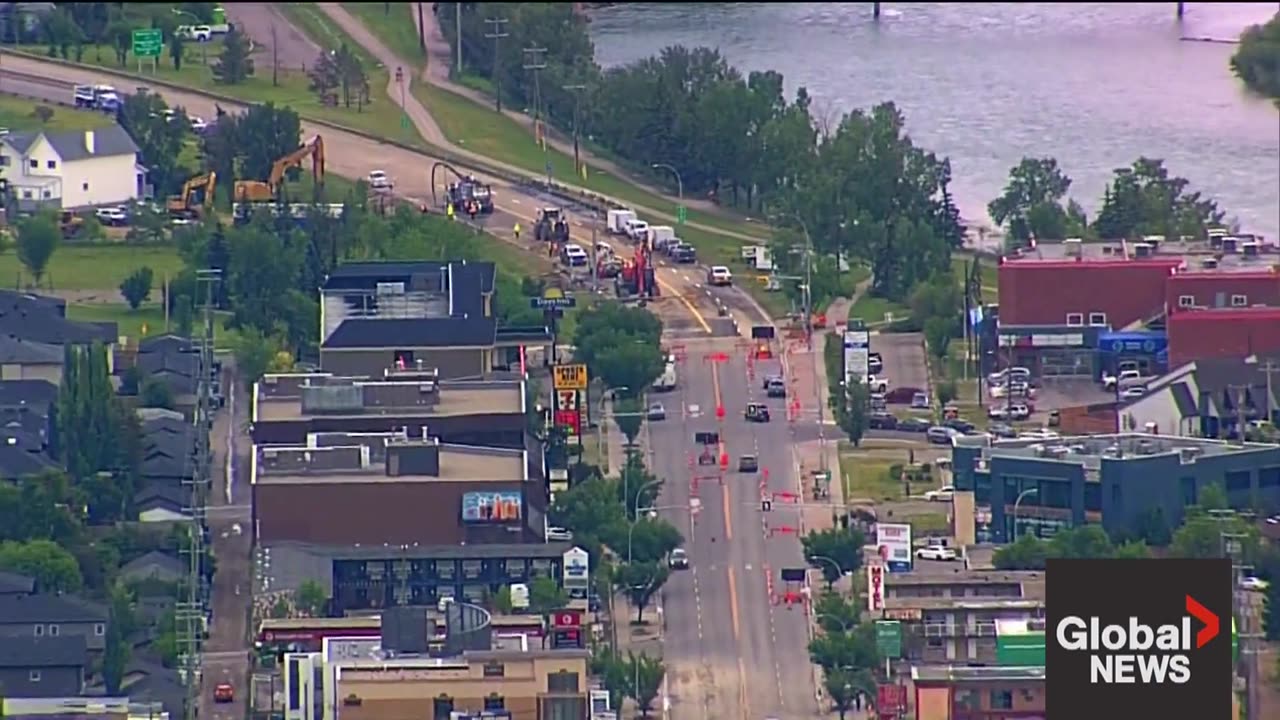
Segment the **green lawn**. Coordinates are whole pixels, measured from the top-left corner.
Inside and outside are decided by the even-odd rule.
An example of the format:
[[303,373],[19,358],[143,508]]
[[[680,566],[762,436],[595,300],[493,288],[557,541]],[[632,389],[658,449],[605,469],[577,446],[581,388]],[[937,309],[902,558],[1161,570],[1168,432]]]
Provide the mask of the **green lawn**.
[[913,536],[917,538],[945,534],[950,532],[950,525],[946,513],[925,513],[906,517],[906,521],[912,526]]
[[[162,305],[158,302],[144,304],[134,311],[127,304],[79,303],[69,303],[67,313],[69,319],[90,322],[115,322],[118,326],[118,334],[134,339],[163,334],[174,328],[166,326]],[[234,336],[234,331],[229,330],[225,325],[226,315],[220,312],[214,322],[215,342],[218,346],[229,346]],[[159,297],[159,291],[153,291],[152,298]]]
[[850,309],[849,316],[863,319],[868,324],[884,322],[887,314],[892,314],[893,321],[907,318],[910,314],[910,310],[904,306],[889,300],[872,296],[868,293],[863,295]]
[[[359,19],[400,58],[410,63],[425,63],[426,55],[422,50],[414,19],[412,15],[416,10],[415,3],[396,2],[394,3],[342,3],[342,7]],[[423,8],[423,12],[429,12],[428,8]]]
[[[981,298],[983,302],[992,303],[998,302],[998,270],[993,259],[986,257],[980,257],[979,273],[981,284]],[[968,254],[957,254],[952,257],[953,273],[958,280],[963,283],[968,264],[973,257]]]
[[[173,247],[115,245],[66,245],[58,248],[49,262],[47,273],[42,281],[42,288],[58,290],[92,290],[111,291],[118,287],[122,280],[139,267],[148,266],[154,271],[158,288],[165,275],[173,277],[182,269],[182,263]],[[0,287],[29,287],[32,279],[20,263],[14,251],[11,249],[0,256]]]
[[841,454],[840,459],[840,466],[844,479],[844,498],[870,499],[875,501],[901,500],[903,492],[902,484],[898,479],[889,477],[889,468],[893,463],[883,459]]
[[[39,130],[56,131],[83,130],[103,127],[112,123],[111,117],[103,113],[70,108],[9,96],[0,96],[0,126],[11,131],[34,131]],[[47,123],[41,121],[34,111],[41,106],[47,107],[52,113]]]

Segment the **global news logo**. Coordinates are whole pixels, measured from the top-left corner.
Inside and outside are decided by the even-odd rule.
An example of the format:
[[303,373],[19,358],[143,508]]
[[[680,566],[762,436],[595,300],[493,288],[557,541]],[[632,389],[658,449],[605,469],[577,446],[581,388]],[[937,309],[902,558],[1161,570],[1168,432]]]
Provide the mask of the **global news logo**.
[[[1100,618],[1069,615],[1058,622],[1055,629],[1056,642],[1064,651],[1089,653],[1089,681],[1094,684],[1186,684],[1192,680],[1192,652],[1204,647],[1220,634],[1220,619],[1190,595],[1185,595],[1185,616],[1176,624],[1149,625],[1134,617],[1129,617],[1126,624],[1104,624]],[[1202,624],[1198,630],[1193,630],[1194,620]]]

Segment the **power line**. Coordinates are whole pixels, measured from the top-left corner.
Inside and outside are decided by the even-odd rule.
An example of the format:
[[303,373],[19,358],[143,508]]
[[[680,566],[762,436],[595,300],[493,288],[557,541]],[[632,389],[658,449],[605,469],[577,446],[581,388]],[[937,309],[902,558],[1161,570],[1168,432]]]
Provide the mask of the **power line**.
[[[548,67],[545,60],[546,48],[531,47],[523,49],[524,59],[523,69],[533,72],[534,82],[534,123],[535,137],[541,141],[545,155],[546,150],[545,133],[545,126],[542,119],[540,84],[540,71]],[[548,188],[551,183],[551,165],[548,158],[546,165]]]
[[491,79],[495,86],[495,108],[497,112],[502,113],[502,92],[500,66],[500,41],[504,38],[509,37],[509,33],[504,29],[508,21],[505,17],[486,18],[485,23],[491,28],[483,37],[493,40],[493,58],[491,74]]

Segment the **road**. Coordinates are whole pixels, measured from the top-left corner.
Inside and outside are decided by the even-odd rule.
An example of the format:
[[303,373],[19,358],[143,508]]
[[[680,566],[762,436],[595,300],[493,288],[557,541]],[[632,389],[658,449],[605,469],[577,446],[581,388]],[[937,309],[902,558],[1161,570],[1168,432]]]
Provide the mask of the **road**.
[[[685,534],[692,569],[676,573],[665,587],[666,657],[673,717],[714,719],[775,717],[784,720],[814,717],[816,709],[807,645],[805,608],[775,605],[783,589],[778,575],[782,567],[803,567],[798,538],[787,530],[796,526],[795,511],[779,508],[766,516],[760,508],[761,482],[767,477],[769,491],[795,492],[798,485],[792,454],[784,400],[768,400],[774,420],[768,424],[746,423],[742,414],[748,401],[765,401],[760,383],[765,373],[782,373],[778,361],[757,362],[749,378],[745,344],[735,339],[699,339],[673,344],[681,357],[679,388],[663,398],[669,418],[648,427],[656,474],[666,479],[660,503],[668,516]],[[713,452],[728,455],[729,471],[722,474],[716,466],[697,466],[693,433],[718,430],[723,445]],[[736,473],[739,456],[757,454],[761,470],[759,474]],[[701,512],[691,521],[687,507],[694,496],[700,500]],[[717,420],[716,407],[724,404],[724,420]]]
[[889,388],[910,387],[928,391],[929,387],[929,379],[922,334],[917,333],[878,333],[871,338],[871,350],[881,354],[884,365],[883,375],[889,382]]
[[290,23],[273,3],[237,3],[225,5],[229,21],[245,31],[254,44],[256,61],[259,68],[269,69],[274,58],[282,69],[299,70],[313,65],[321,51],[320,46],[305,34]]

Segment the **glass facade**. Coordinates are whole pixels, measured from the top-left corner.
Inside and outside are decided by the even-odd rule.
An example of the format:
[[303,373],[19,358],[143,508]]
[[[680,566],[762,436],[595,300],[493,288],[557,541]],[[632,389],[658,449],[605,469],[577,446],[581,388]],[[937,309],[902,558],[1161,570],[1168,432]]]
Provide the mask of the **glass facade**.
[[546,576],[559,579],[560,573],[560,558],[509,557],[505,558],[462,559],[399,558],[377,559],[337,559],[332,562],[332,583],[336,613],[406,605],[434,605],[443,597],[453,597],[476,603],[482,603],[502,586],[529,582],[533,577]]

